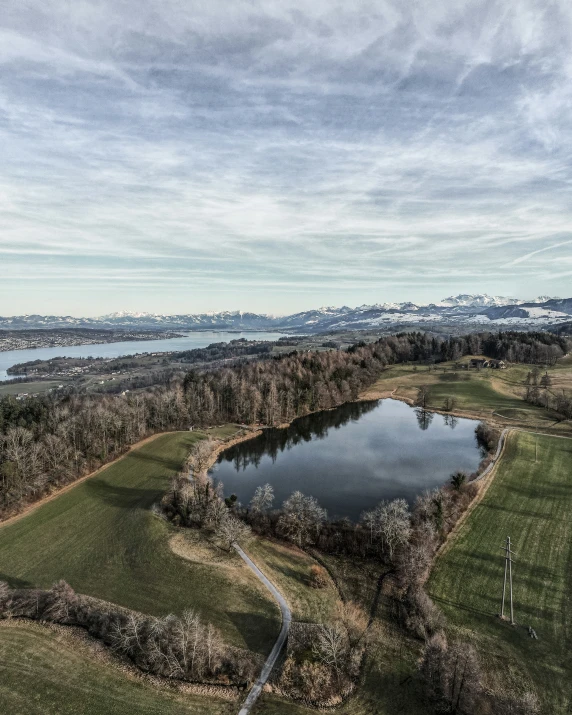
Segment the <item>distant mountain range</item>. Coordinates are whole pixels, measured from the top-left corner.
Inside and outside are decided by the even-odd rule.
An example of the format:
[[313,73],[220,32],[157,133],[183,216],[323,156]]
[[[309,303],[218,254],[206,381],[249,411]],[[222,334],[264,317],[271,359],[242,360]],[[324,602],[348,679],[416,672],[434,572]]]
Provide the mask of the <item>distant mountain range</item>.
[[464,326],[467,330],[492,329],[511,326],[527,329],[548,327],[572,321],[572,298],[561,299],[542,296],[528,301],[482,294],[465,294],[443,299],[439,303],[420,305],[411,302],[364,305],[357,307],[326,307],[285,316],[276,316],[238,311],[195,314],[165,315],[141,312],[120,312],[94,318],[30,315],[11,317],[0,317],[0,329],[81,328],[209,330],[272,330],[293,333],[316,333],[345,330],[419,328]]

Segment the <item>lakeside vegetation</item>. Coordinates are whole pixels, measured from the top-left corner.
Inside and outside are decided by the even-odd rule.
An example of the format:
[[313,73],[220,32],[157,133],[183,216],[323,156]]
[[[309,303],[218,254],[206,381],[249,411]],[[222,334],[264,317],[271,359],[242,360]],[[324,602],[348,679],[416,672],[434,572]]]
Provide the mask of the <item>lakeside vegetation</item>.
[[[49,585],[58,578],[67,578],[77,590],[156,615],[196,603],[232,642],[264,653],[274,639],[264,618],[278,631],[278,613],[268,595],[240,575],[241,566],[201,537],[175,546],[176,557],[167,545],[175,534],[182,534],[149,511],[169,485],[169,478],[179,470],[189,449],[198,443],[205,434],[197,431],[162,436],[14,523],[0,528],[6,548],[0,547],[0,572],[16,586]],[[403,562],[402,553],[395,563],[385,536],[367,557],[331,549],[329,526],[324,532],[329,538],[319,540],[321,561],[331,574],[324,592],[311,584],[310,570],[315,563],[311,555],[259,536],[252,544],[253,554],[293,603],[296,620],[311,623],[331,622],[339,603],[336,587],[372,618],[360,687],[339,710],[344,713],[427,712],[426,692],[416,670],[423,642],[419,637],[419,624],[431,634],[434,626],[402,614],[404,588],[388,576],[378,593],[379,576]],[[531,367],[519,364],[502,371],[469,371],[450,361],[445,363],[384,366],[379,373],[368,364],[361,346],[356,348],[350,363],[364,377],[365,391],[418,399],[420,387],[428,386],[425,407],[443,409],[445,397],[458,400],[452,410],[510,425],[507,410],[513,410],[512,423],[565,432],[570,428],[562,416],[524,401],[523,386]],[[511,672],[510,688],[517,692],[540,682],[525,654]],[[267,713],[308,712],[307,708],[271,694],[264,695],[257,711]],[[245,598],[254,615],[232,623],[223,612],[225,596]],[[492,672],[499,664],[488,660],[486,633],[475,640],[485,682],[502,689]],[[515,479],[536,481],[540,474],[530,475],[529,464],[507,447],[500,467],[514,463]],[[547,368],[557,389],[568,390],[570,363],[565,359]],[[524,507],[503,496],[509,514],[529,513],[546,494],[531,492]],[[560,475],[559,488],[564,489],[568,463],[562,471],[556,451],[547,450],[544,467]],[[459,625],[444,606],[449,622],[446,630],[453,644],[458,637],[467,640],[466,622]],[[227,390],[223,401],[215,401],[211,416],[212,422],[234,403]],[[335,362],[325,354],[304,364],[326,366],[324,381]],[[103,556],[89,574],[85,559],[93,556],[99,540]],[[182,406],[204,384],[194,373],[192,390],[183,390]],[[545,696],[556,713],[567,696],[562,692]],[[333,399],[333,391],[319,397],[319,380],[311,385],[316,400]],[[288,403],[278,398],[274,422],[281,418]],[[452,512],[447,529],[452,527],[468,503]],[[304,365],[300,356],[288,356],[275,364],[294,359],[289,366]],[[288,528],[277,535],[297,540],[296,532]],[[523,485],[513,482],[507,492],[516,494]],[[217,434],[229,436],[238,428],[229,426]],[[409,634],[402,626],[413,620],[417,625]],[[454,538],[446,554],[454,553],[458,540]],[[249,367],[263,381],[267,373]],[[20,531],[14,528],[29,521],[32,526]],[[237,372],[225,371],[227,381]],[[481,505],[467,518],[468,525]],[[13,427],[4,421],[6,433]],[[387,518],[380,512],[380,525]]]

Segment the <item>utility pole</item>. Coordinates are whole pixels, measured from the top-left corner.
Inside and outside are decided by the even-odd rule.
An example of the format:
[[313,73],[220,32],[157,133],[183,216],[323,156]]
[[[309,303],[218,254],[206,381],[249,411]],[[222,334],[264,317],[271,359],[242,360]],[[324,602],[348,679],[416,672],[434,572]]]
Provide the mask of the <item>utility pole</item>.
[[501,547],[505,552],[505,564],[503,588],[500,618],[504,620],[504,613],[507,577],[507,573],[508,571],[509,582],[510,604],[510,621],[511,625],[515,625],[514,621],[513,608],[512,570],[512,555],[517,556],[511,549],[511,543],[510,536],[507,536],[505,545]]

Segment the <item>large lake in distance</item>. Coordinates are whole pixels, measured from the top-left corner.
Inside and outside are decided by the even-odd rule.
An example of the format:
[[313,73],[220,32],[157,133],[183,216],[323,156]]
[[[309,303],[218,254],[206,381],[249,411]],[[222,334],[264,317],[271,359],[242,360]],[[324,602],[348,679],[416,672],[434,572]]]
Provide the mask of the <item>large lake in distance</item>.
[[321,506],[327,509],[330,519],[346,517],[356,521],[364,510],[373,508],[379,501],[403,497],[412,505],[417,495],[446,483],[454,470],[463,470],[469,474],[475,471],[482,457],[475,435],[476,421],[416,410],[397,400],[386,399],[377,401],[349,403],[333,410],[312,414],[295,420],[287,429],[266,429],[262,435],[233,446],[220,454],[213,475],[214,481],[223,483],[225,495],[236,494],[243,506],[248,504],[257,486],[270,483],[275,491],[274,507],[279,508],[284,500],[295,490],[316,497]]
[[285,334],[274,332],[266,332],[196,331],[178,338],[137,341],[131,341],[63,347],[55,347],[28,349],[0,352],[0,381],[12,378],[6,372],[8,368],[16,364],[40,359],[45,360],[57,357],[97,357],[112,358],[139,353],[182,351],[205,347],[213,343],[224,342],[242,338],[249,340],[259,340],[276,341]]

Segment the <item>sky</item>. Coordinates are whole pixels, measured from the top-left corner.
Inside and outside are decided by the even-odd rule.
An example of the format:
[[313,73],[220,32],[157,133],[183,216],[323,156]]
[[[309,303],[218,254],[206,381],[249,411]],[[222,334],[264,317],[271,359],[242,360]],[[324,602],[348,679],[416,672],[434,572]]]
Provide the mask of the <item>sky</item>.
[[121,310],[179,313],[237,309],[282,314],[328,305],[357,305],[388,301],[430,302],[464,292],[532,298],[538,294],[572,296],[572,4],[569,0],[325,1],[65,0],[3,0],[0,18],[0,316],[32,313],[94,316]]

